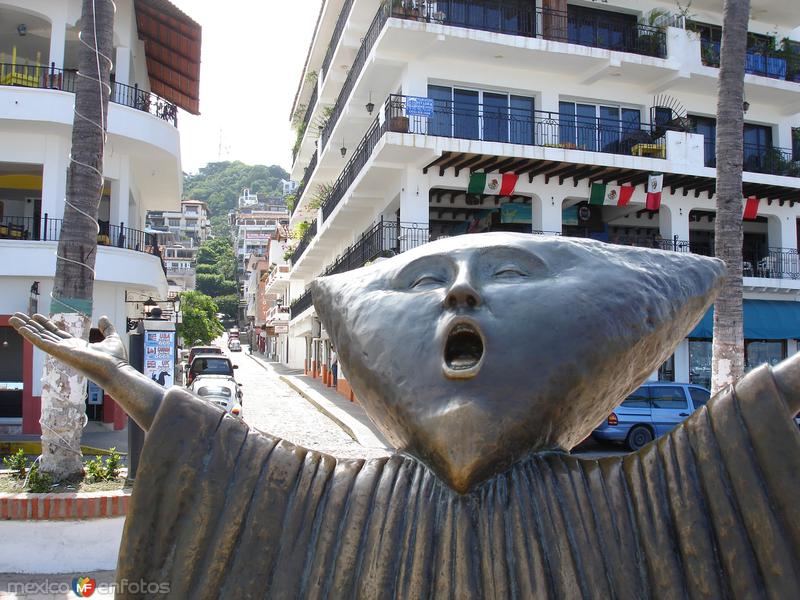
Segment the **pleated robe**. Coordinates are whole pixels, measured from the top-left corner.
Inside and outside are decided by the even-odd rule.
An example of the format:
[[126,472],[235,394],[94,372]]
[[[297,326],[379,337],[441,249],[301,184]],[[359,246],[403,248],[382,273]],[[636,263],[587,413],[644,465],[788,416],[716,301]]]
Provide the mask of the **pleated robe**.
[[[464,495],[454,492],[416,459],[399,454],[384,459],[342,460],[302,448],[253,429],[177,388],[167,394],[146,440],[119,556],[118,580],[169,583],[171,599],[320,598],[407,599],[744,598],[797,598],[800,591],[800,436],[767,366],[745,378],[733,392],[717,397],[672,432],[634,454],[588,461],[560,453],[533,454]],[[123,599],[165,597],[136,591],[116,594]]]

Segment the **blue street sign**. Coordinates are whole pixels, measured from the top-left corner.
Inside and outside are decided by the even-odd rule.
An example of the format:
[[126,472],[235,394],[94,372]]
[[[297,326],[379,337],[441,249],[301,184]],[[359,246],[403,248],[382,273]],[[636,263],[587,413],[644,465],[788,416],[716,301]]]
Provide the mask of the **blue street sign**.
[[405,107],[406,111],[406,116],[411,116],[432,117],[434,114],[434,101],[432,98],[408,96],[410,97],[406,97]]

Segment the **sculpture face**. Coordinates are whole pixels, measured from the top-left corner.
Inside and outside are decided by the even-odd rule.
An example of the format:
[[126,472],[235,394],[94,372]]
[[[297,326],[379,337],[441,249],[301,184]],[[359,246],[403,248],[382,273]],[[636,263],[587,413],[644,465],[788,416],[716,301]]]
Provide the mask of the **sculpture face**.
[[498,233],[460,236],[430,243],[388,260],[347,273],[319,279],[311,285],[315,306],[338,352],[343,371],[368,414],[393,444],[426,463],[452,488],[462,493],[531,452],[572,447],[582,440],[629,393],[650,375],[669,355],[711,304],[724,272],[721,261],[689,255],[609,245],[591,241],[518,234]]

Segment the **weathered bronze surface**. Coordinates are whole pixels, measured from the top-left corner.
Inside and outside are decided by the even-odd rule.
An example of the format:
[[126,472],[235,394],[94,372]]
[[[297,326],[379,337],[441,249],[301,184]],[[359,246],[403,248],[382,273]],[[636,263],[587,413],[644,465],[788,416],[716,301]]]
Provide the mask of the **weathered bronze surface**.
[[108,339],[92,346],[59,332],[43,317],[18,315],[12,322],[27,339],[80,370],[107,389],[148,432],[119,558],[118,578],[171,583],[171,598],[701,598],[794,597],[800,580],[800,434],[789,417],[800,410],[800,357],[752,372],[731,392],[719,396],[668,435],[632,455],[585,461],[564,454],[665,359],[712,302],[723,270],[719,261],[665,252],[511,234],[482,234],[439,241],[360,270],[316,281],[312,294],[351,385],[374,421],[401,451],[389,459],[342,460],[304,449],[255,430],[177,387],[165,391],[124,365],[122,346],[107,321],[100,320]]

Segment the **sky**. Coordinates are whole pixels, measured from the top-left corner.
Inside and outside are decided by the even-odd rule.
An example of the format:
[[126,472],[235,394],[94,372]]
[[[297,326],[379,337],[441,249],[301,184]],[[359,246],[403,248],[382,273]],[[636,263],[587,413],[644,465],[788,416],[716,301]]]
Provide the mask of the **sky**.
[[244,0],[228,0],[221,2],[206,0],[170,0],[179,8],[202,26],[202,45],[200,87],[200,117],[181,111],[178,120],[181,141],[182,167],[185,172],[193,173],[209,162],[220,160],[239,160],[248,164],[280,165],[288,171],[291,165],[291,148],[295,139],[288,119],[322,0],[294,0],[287,2]]

